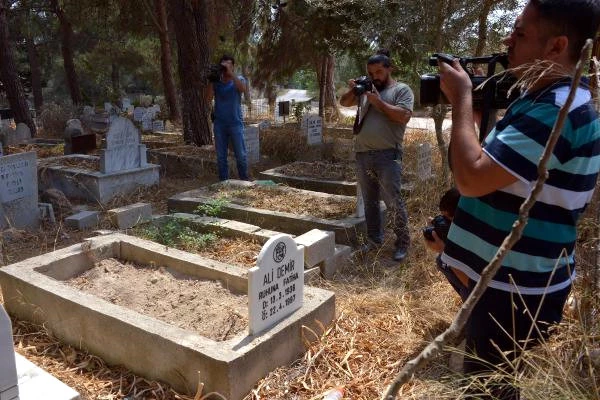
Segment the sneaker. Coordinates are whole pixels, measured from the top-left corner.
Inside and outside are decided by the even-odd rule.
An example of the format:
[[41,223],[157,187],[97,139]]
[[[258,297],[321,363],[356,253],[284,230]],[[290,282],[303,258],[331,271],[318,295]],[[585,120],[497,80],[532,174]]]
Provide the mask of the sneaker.
[[402,262],[406,259],[407,255],[407,251],[405,249],[397,248],[394,252],[392,258],[393,260],[401,263]]

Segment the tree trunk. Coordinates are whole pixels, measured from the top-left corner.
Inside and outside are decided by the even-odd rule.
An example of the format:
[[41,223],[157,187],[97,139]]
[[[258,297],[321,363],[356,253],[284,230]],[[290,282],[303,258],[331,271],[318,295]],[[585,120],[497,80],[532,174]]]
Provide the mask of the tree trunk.
[[327,68],[325,78],[325,113],[329,121],[335,121],[339,120],[339,110],[337,104],[335,89],[334,75],[335,69],[335,56],[330,53],[327,57]]
[[58,3],[58,0],[51,0],[51,6],[59,21],[61,40],[61,49],[63,58],[63,62],[66,76],[66,81],[73,104],[79,104],[82,102],[82,98],[78,78],[76,71],[74,62],[73,39],[73,33],[72,26],[65,14],[63,10]]
[[177,94],[172,69],[172,65],[171,46],[169,38],[167,12],[165,0],[155,0],[155,10],[159,27],[158,28],[159,38],[161,46],[161,70],[166,102],[169,109],[169,119],[172,121],[181,122],[181,116],[177,101]]
[[440,104],[433,107],[432,113],[432,117],[434,121],[438,149],[440,153],[442,161],[442,174],[444,185],[448,184],[449,172],[449,164],[447,147],[444,139],[443,132],[443,123],[446,114],[448,110],[448,106]]
[[14,115],[14,119],[16,123],[24,123],[30,128],[32,138],[36,135],[36,128],[28,108],[23,88],[17,73],[13,51],[10,40],[8,25],[8,14],[9,6],[5,0],[0,0],[0,79],[4,86],[10,106]]
[[209,51],[207,37],[207,10],[205,1],[183,0],[169,1],[170,11],[173,17],[178,47],[178,61],[183,110],[183,134],[185,143],[193,143],[199,146],[212,143],[212,137],[208,119],[209,109],[209,103],[205,94],[208,89],[207,70],[209,58]]
[[111,65],[111,82],[112,86],[113,96],[120,97],[120,78],[119,65],[114,62]]
[[276,94],[272,83],[269,81],[266,85],[265,91],[265,95],[268,101],[269,113],[270,116],[274,119],[275,115],[276,99]]
[[27,36],[26,41],[28,56],[30,67],[31,78],[32,92],[34,99],[34,105],[36,112],[40,112],[43,105],[43,99],[41,81],[41,69],[38,54],[33,39]]
[[319,63],[317,69],[317,76],[319,84],[319,106],[318,115],[322,118],[324,118],[325,102],[326,83],[327,69],[327,58],[328,57],[324,56],[319,58]]

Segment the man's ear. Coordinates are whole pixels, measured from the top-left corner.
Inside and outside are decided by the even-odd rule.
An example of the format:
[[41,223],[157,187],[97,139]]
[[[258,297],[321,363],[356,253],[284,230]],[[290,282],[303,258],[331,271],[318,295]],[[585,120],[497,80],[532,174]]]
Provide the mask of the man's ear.
[[568,47],[569,44],[568,37],[564,35],[548,38],[546,45],[546,58],[550,60],[556,61],[569,56],[569,51]]

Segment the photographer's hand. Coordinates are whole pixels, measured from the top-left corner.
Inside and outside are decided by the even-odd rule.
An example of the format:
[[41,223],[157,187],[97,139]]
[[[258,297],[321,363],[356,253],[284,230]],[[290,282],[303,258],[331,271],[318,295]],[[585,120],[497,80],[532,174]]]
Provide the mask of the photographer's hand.
[[460,64],[458,59],[455,59],[451,65],[444,62],[439,62],[440,82],[440,87],[447,98],[452,105],[458,105],[459,102],[468,103],[469,107],[472,107],[472,83],[470,77]]
[[432,237],[435,239],[432,241],[425,238],[424,239],[426,247],[431,250],[438,253],[442,253],[443,252],[445,247],[445,243],[439,238],[435,231],[432,231]]

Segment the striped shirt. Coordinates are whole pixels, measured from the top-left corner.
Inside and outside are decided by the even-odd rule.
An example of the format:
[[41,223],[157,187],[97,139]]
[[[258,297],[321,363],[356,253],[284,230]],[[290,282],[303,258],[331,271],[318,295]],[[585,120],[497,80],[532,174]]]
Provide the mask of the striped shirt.
[[[521,238],[506,255],[490,286],[496,289],[532,295],[554,292],[568,287],[574,277],[574,252],[577,220],[591,199],[600,165],[600,125],[588,88],[582,84],[577,90],[562,132],[548,164],[549,177],[530,212],[528,222]],[[492,258],[517,219],[519,208],[532,189],[537,177],[537,166],[560,109],[565,104],[571,82],[562,80],[542,90],[524,95],[510,106],[505,116],[485,140],[483,150],[500,166],[517,178],[515,183],[481,197],[461,197],[448,237],[441,261],[462,271],[472,280],[478,281],[482,270]]]

